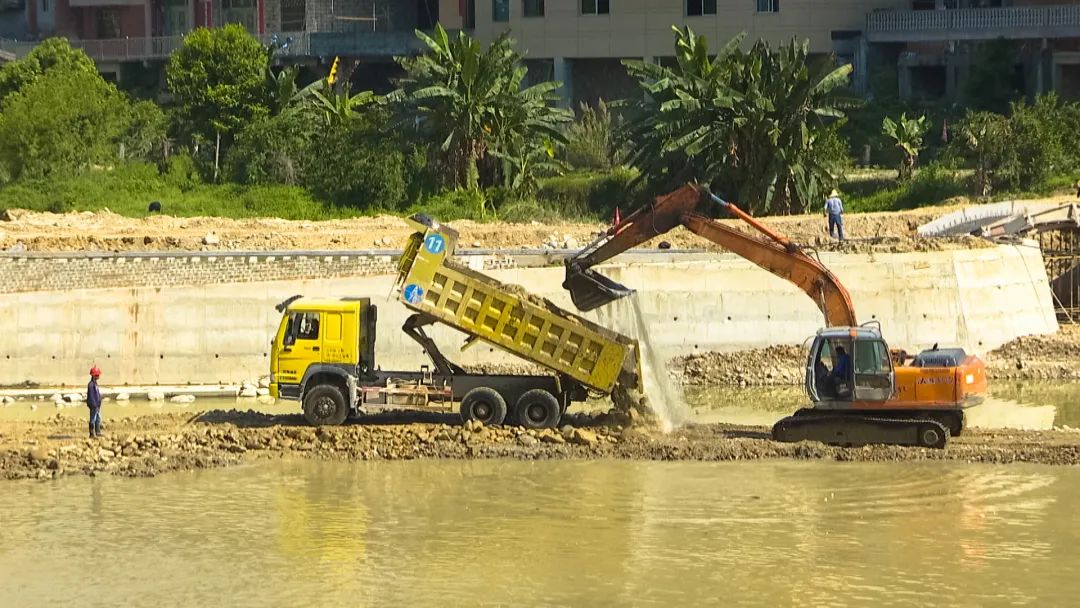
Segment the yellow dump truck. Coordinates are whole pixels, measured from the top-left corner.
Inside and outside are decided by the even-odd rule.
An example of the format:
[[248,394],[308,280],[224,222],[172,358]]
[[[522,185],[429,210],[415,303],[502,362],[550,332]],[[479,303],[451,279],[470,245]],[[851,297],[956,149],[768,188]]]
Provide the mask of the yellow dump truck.
[[[301,401],[306,420],[315,425],[339,424],[360,407],[453,409],[455,402],[463,420],[475,419],[487,424],[502,424],[506,419],[531,428],[555,427],[571,402],[584,401],[590,393],[609,394],[618,382],[631,387],[639,386],[641,377],[637,342],[560,308],[547,301],[449,260],[459,239],[456,231],[424,215],[415,215],[407,221],[418,230],[410,237],[400,261],[396,291],[399,302],[414,312],[405,322],[402,330],[421,345],[433,365],[407,371],[383,371],[376,361],[377,307],[367,298],[314,299],[295,296],[277,306],[283,316],[273,343],[271,358],[271,394],[278,398]],[[437,322],[465,334],[464,349],[480,340],[549,370],[549,375],[473,374],[448,359],[424,330]]]

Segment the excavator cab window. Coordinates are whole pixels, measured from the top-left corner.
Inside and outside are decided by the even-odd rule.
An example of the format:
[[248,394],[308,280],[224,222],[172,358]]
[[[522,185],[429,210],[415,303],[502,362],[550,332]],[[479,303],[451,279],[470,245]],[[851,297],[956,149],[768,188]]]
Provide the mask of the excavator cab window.
[[862,401],[885,401],[892,397],[894,383],[894,374],[890,354],[887,346],[883,341],[876,339],[862,339],[855,342],[854,361],[854,390],[856,399]]
[[852,397],[852,370],[850,353],[852,349],[851,339],[829,339],[819,338],[811,350],[808,373],[813,380],[807,387],[812,401],[850,401]]

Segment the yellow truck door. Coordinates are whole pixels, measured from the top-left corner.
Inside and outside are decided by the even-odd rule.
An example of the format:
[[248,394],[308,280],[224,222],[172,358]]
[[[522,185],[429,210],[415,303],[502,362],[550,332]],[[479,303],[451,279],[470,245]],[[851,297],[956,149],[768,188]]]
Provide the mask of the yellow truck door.
[[309,365],[322,362],[322,312],[291,312],[287,318],[281,337],[281,348],[278,355],[278,371],[276,381],[280,384],[300,384]]

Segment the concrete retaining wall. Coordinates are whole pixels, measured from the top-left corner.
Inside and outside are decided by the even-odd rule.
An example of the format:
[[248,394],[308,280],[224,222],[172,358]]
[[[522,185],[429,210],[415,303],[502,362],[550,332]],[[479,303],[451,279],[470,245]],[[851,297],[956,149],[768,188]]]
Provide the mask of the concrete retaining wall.
[[[270,338],[280,320],[272,305],[294,294],[372,296],[380,306],[380,338],[378,354],[382,368],[414,368],[424,361],[422,351],[398,330],[408,313],[390,295],[394,276],[380,275],[281,281],[236,282],[208,285],[43,291],[0,294],[0,317],[6,329],[0,333],[0,385],[30,381],[45,384],[79,384],[94,360],[106,371],[105,383],[219,383],[267,374]],[[938,342],[983,353],[1017,336],[1052,332],[1058,329],[1040,251],[1030,247],[999,247],[991,249],[876,255],[823,254],[822,259],[850,290],[861,320],[879,319],[890,345],[912,349]],[[802,342],[822,325],[822,316],[808,298],[789,284],[732,255],[718,255],[704,261],[623,264],[605,268],[607,275],[639,290],[638,303],[653,344],[664,356],[710,350],[727,350]],[[561,267],[494,270],[491,274],[570,307],[569,297],[561,288]],[[511,361],[500,352],[479,345],[456,357],[464,363]],[[633,316],[625,305],[597,320],[629,332]],[[438,327],[433,335],[453,358],[464,336]]]

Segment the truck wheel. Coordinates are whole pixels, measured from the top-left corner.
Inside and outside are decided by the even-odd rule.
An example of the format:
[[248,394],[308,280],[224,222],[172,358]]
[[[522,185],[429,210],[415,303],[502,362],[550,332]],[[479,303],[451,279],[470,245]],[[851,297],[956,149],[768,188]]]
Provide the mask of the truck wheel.
[[460,414],[463,422],[470,420],[477,420],[486,425],[497,425],[502,424],[506,416],[507,410],[505,399],[495,390],[487,387],[476,387],[465,394],[460,403]]
[[562,408],[558,400],[549,391],[542,389],[533,389],[524,393],[518,400],[515,406],[515,416],[519,424],[524,427],[533,429],[546,428],[554,428],[558,423],[562,414]]
[[323,384],[315,387],[308,391],[304,398],[304,417],[311,424],[316,426],[329,425],[339,425],[344,422],[348,415],[348,406],[339,388],[328,384]]

